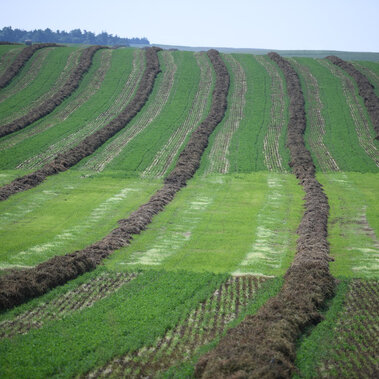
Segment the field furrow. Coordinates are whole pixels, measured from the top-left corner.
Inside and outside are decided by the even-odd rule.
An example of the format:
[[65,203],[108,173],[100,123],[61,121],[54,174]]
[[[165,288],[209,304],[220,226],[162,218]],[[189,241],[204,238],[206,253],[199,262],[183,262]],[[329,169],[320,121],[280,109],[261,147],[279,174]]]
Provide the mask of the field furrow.
[[143,177],[163,177],[174,161],[179,151],[190,134],[197,126],[204,119],[209,97],[211,92],[212,82],[212,67],[206,54],[202,53],[195,53],[196,60],[201,72],[199,86],[198,90],[191,108],[184,122],[176,129],[167,142],[158,152],[149,166],[145,169],[141,175]]
[[[6,100],[18,92],[24,89],[28,86],[35,80],[42,68],[49,54],[54,48],[45,48],[37,51],[35,55],[31,60],[29,67],[16,79],[12,85],[4,89],[0,93],[0,104]],[[7,123],[12,116],[12,115],[5,118],[1,117],[1,124]]]
[[201,303],[190,313],[188,317],[173,329],[168,330],[163,337],[156,340],[154,344],[148,347],[144,347],[136,351],[114,359],[105,366],[87,374],[87,378],[104,377],[126,377],[130,378],[153,377],[175,364],[188,360],[200,346],[208,343],[223,333],[229,323],[238,317],[240,313],[244,311],[249,303],[254,297],[257,290],[267,279],[261,277],[244,276],[230,278],[219,287],[210,298]]
[[274,63],[268,60],[268,58],[264,56],[255,56],[256,60],[263,66],[269,75],[271,80],[271,87],[270,91],[271,97],[271,116],[270,121],[267,127],[267,131],[263,141],[264,163],[269,171],[285,172],[279,150],[279,142],[282,131],[286,121],[286,117],[284,109],[286,105],[285,100],[285,85],[282,77],[278,69]]
[[231,55],[223,55],[224,58],[231,68],[233,75],[233,79],[230,90],[230,97],[228,100],[228,114],[219,131],[216,135],[211,149],[209,155],[207,167],[204,172],[205,174],[212,173],[225,173],[229,172],[230,164],[228,157],[231,140],[243,117],[246,101],[245,97],[247,90],[247,81],[245,73],[239,62]]
[[19,334],[26,334],[32,329],[40,328],[48,321],[61,319],[77,311],[93,306],[95,302],[104,298],[115,292],[126,283],[136,278],[138,274],[132,273],[117,273],[113,274],[102,274],[79,286],[75,290],[69,291],[63,295],[48,302],[40,305],[19,315],[13,319],[0,322],[0,338],[9,338]]
[[91,157],[83,164],[82,168],[97,171],[101,171],[114,159],[118,156],[121,152],[135,137],[149,126],[156,118],[160,113],[166,104],[172,88],[177,68],[171,53],[167,51],[162,51],[161,56],[166,69],[163,73],[163,77],[156,94],[155,101],[151,102],[146,108],[140,118],[126,129],[120,132],[115,139],[114,139],[100,152]]
[[[21,80],[17,81],[17,85],[8,87],[4,92],[8,92],[4,98],[0,95],[0,103],[11,96],[19,92],[28,86],[33,80],[38,80],[43,91],[38,97],[34,98],[29,97],[29,101],[24,104],[19,104],[17,108],[12,110],[11,114],[1,120],[2,124],[8,123],[28,113],[32,109],[38,107],[52,96],[58,91],[62,89],[68,78],[77,66],[83,49],[76,49],[67,56],[59,56],[60,60],[66,60],[66,63],[59,75],[51,85],[45,81],[41,84],[41,79],[38,78],[38,72],[32,73],[32,66],[28,71],[26,77]],[[51,62],[52,59],[44,59],[48,61],[43,63],[46,65],[55,65],[55,62]],[[52,48],[41,50],[43,51],[48,50],[49,55],[45,58],[50,58]],[[55,67],[55,70],[61,70],[61,67]],[[66,53],[65,52],[62,48],[62,53]],[[33,91],[37,92],[37,88]],[[30,88],[28,92],[32,92]],[[49,79],[46,75],[46,80]]]
[[29,128],[19,133],[12,135],[0,142],[0,151],[5,151],[17,145],[30,138],[46,131],[52,128],[57,127],[71,116],[91,99],[101,87],[105,76],[111,66],[112,50],[102,50],[98,53],[100,56],[100,64],[97,70],[93,74],[92,80],[86,84],[78,94],[74,94],[70,99],[70,101],[64,103],[52,114],[47,118],[42,120],[34,125],[33,128]]
[[349,290],[344,301],[345,306],[342,314],[340,314],[332,332],[337,337],[329,342],[326,353],[323,358],[318,364],[317,375],[320,377],[328,378],[336,376],[340,377],[371,378],[376,377],[379,372],[379,331],[378,327],[379,319],[379,304],[377,300],[379,295],[379,281],[365,281],[357,279],[353,279],[350,283]]
[[308,67],[300,64],[294,59],[289,59],[303,79],[306,103],[307,111],[307,120],[308,124],[307,131],[307,136],[306,140],[320,167],[321,171],[340,171],[337,163],[329,151],[324,143],[323,138],[326,132],[325,120],[322,113],[324,106],[320,97],[320,89],[317,80]]
[[[20,52],[23,48],[24,47],[11,46],[10,44],[9,49],[7,45],[7,51],[2,53],[0,59],[0,75],[4,73],[8,66],[10,66],[12,62],[15,58]],[[1,46],[0,49],[2,50],[5,46]]]
[[[74,147],[81,140],[103,127],[119,114],[122,110],[130,101],[133,96],[142,76],[145,63],[143,56],[143,51],[137,50],[136,49],[133,61],[133,68],[131,73],[122,90],[106,111],[101,113],[94,119],[81,126],[81,128],[52,144],[44,151],[32,157],[18,165],[17,168],[28,169],[36,169],[53,160],[58,153],[63,153]],[[111,61],[111,50],[108,53],[108,58],[105,65],[102,64],[103,76],[102,81],[98,83],[98,88],[104,79],[104,77],[109,68]]]
[[378,168],[379,166],[379,154],[378,150],[373,142],[374,138],[371,131],[372,127],[366,110],[357,92],[356,86],[351,78],[343,72],[343,70],[331,63],[325,60],[319,60],[319,63],[326,68],[337,78],[341,81],[344,96],[349,107],[351,116],[354,121],[356,131],[360,146],[363,148],[366,153],[375,163]]

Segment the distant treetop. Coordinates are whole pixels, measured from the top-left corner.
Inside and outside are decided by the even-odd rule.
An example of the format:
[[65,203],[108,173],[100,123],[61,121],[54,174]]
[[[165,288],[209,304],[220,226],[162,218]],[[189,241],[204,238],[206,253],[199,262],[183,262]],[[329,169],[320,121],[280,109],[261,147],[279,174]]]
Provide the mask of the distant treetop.
[[124,38],[103,32],[97,35],[91,32],[85,30],[77,29],[72,30],[69,32],[57,30],[55,32],[48,28],[44,30],[40,29],[29,31],[18,29],[13,29],[9,26],[0,30],[0,41],[16,42],[20,42],[24,43],[27,39],[33,42],[44,42],[67,43],[89,44],[110,45],[112,46],[117,45],[144,44],[149,45],[149,41],[146,37],[140,38]]

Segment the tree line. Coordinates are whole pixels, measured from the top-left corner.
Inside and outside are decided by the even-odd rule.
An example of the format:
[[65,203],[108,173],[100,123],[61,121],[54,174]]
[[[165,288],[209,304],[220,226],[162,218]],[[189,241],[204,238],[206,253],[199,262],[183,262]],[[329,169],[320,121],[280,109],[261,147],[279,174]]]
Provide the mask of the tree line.
[[27,40],[34,42],[72,43],[85,44],[91,44],[108,45],[112,46],[117,45],[144,44],[149,45],[149,41],[146,37],[140,38],[124,38],[104,32],[96,35],[95,33],[88,31],[79,29],[75,29],[68,32],[59,30],[53,31],[47,27],[45,30],[39,29],[29,31],[18,29],[14,29],[9,26],[0,30],[0,41],[17,42],[23,43]]

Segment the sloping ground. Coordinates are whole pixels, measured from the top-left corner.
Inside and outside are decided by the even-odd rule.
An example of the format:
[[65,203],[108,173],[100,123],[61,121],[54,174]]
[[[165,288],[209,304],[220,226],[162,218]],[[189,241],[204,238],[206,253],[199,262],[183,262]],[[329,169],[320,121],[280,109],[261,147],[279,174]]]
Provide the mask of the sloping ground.
[[23,49],[15,58],[10,66],[8,66],[4,73],[0,77],[0,89],[6,87],[11,81],[19,72],[26,63],[33,55],[37,50],[48,47],[53,47],[58,45],[51,43],[45,43],[43,44],[35,44],[32,46],[28,46]]
[[218,378],[229,377],[233,375],[241,377],[289,377],[294,369],[295,349],[296,340],[308,325],[319,323],[321,317],[318,310],[333,293],[334,287],[334,278],[330,275],[328,264],[330,259],[327,239],[328,201],[319,182],[315,179],[315,170],[310,153],[305,147],[303,136],[306,126],[304,100],[298,76],[292,66],[285,60],[275,53],[270,53],[270,58],[277,63],[284,74],[290,99],[290,119],[288,127],[287,142],[291,155],[291,168],[306,192],[305,213],[298,229],[297,253],[290,268],[286,273],[283,287],[278,295],[267,302],[254,317],[249,316],[235,328],[230,330],[213,351],[202,357],[196,366],[195,376],[199,377]]
[[[226,109],[226,99],[229,86],[229,76],[224,64],[216,51],[212,50],[207,53],[216,71],[217,78],[213,96],[211,109],[207,117],[200,125],[192,135],[189,142],[181,154],[174,169],[166,179],[164,187],[151,197],[149,202],[143,205],[127,219],[119,221],[120,227],[115,229],[102,240],[81,251],[55,258],[27,271],[20,271],[0,278],[1,294],[1,308],[8,308],[25,301],[32,297],[39,296],[57,285],[62,284],[91,269],[114,250],[128,244],[133,234],[137,234],[150,223],[153,215],[161,211],[172,199],[177,191],[179,191],[194,174],[200,164],[201,156],[207,144],[209,136],[223,117]],[[133,105],[125,109],[113,127],[121,129],[127,117],[135,116],[137,104],[142,107],[151,91],[155,77],[160,69],[155,48],[146,50],[147,58],[147,67]],[[84,147],[89,151],[91,140],[85,140]],[[106,136],[112,133],[111,126],[108,126]]]
[[13,82],[5,89],[0,92],[1,126],[9,123],[25,115],[32,109],[40,105],[57,91],[62,88],[72,72],[74,71],[78,64],[83,48],[71,47],[63,47],[59,48],[51,48],[43,49],[36,53]]
[[3,73],[6,69],[8,67],[23,48],[23,47],[15,45],[4,45],[0,44],[0,73]]
[[324,316],[325,320],[317,326],[310,336],[301,341],[297,357],[298,374],[294,377],[321,378],[339,377],[372,378],[377,377],[379,372],[379,360],[378,351],[379,347],[377,330],[379,309],[377,298],[379,294],[379,282],[375,280],[352,279],[351,281],[343,280],[339,286],[337,294]]
[[339,67],[340,67],[353,77],[357,84],[359,91],[360,96],[363,98],[368,112],[371,118],[371,119],[376,135],[375,139],[379,139],[379,99],[375,94],[373,86],[369,81],[365,75],[355,68],[352,64],[341,59],[335,56],[330,56],[326,58]]
[[64,99],[71,95],[74,90],[78,87],[80,82],[92,63],[93,56],[96,52],[105,47],[99,46],[91,46],[83,50],[78,65],[68,78],[64,85],[55,93],[49,98],[45,100],[38,106],[34,108],[27,114],[11,122],[0,127],[0,137],[3,137],[14,132],[22,129],[50,113],[65,100]]
[[[362,142],[367,142],[370,146],[374,146],[373,150],[378,148],[378,142],[374,140],[374,132],[371,126],[371,122],[365,109],[363,101],[359,96],[351,78],[344,73],[341,69],[326,60],[316,60],[301,58],[296,58],[295,61],[297,62],[314,77],[318,84],[320,99],[323,107],[317,110],[325,121],[325,133],[323,136],[323,142],[341,171],[372,172],[377,172],[378,168],[374,160],[370,157],[362,146]],[[312,129],[307,129],[305,133],[306,141],[311,138]],[[312,99],[307,98],[306,105],[310,111]],[[303,79],[305,95],[307,96],[306,85],[306,78]],[[315,163],[320,171],[321,169],[320,164],[316,158]],[[361,132],[362,130],[368,131],[368,135]],[[317,158],[316,152],[310,151]],[[311,141],[309,141],[309,147],[311,150]],[[312,108],[317,104],[313,103]]]

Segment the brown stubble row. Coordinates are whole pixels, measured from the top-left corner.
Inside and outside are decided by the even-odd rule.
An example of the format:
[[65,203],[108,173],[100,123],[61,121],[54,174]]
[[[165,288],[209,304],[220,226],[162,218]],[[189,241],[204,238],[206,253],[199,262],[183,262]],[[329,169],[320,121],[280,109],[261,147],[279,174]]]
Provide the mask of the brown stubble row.
[[350,63],[343,60],[335,56],[329,56],[325,59],[327,59],[332,63],[343,69],[345,71],[351,76],[353,77],[357,84],[359,90],[359,94],[363,99],[368,112],[371,118],[376,136],[375,139],[379,140],[379,100],[374,91],[374,87],[373,86],[364,74],[357,69]]
[[[33,44],[35,45],[25,47],[16,57],[11,66],[9,66],[0,78],[0,89],[1,89],[8,85],[13,78],[17,75],[27,62],[37,50],[47,47],[57,47],[61,46],[54,43],[41,43],[39,44]],[[8,44],[10,43],[5,43]]]
[[0,322],[0,338],[9,338],[19,334],[27,334],[30,330],[40,328],[48,321],[60,319],[75,312],[92,306],[96,302],[108,296],[116,291],[124,285],[137,277],[138,273],[104,273],[80,285],[76,288],[50,301],[41,304],[19,315],[15,318],[11,320],[7,320]]
[[237,318],[255,296],[256,292],[268,278],[248,275],[230,278],[219,287],[209,298],[202,302],[183,320],[174,328],[169,330],[152,345],[114,359],[104,366],[87,374],[88,378],[113,376],[118,377],[138,378],[145,377],[155,377],[159,371],[163,371],[174,365],[190,359],[198,348],[210,342],[223,333],[229,323]]
[[[195,173],[200,164],[201,157],[208,143],[209,136],[224,116],[226,109],[229,84],[229,76],[225,65],[216,50],[209,50],[208,54],[216,73],[216,83],[213,93],[211,109],[207,117],[192,135],[187,145],[180,155],[177,163],[170,175],[166,178],[164,186],[153,195],[147,203],[142,205],[126,219],[119,220],[119,227],[111,231],[107,236],[82,250],[61,256],[57,256],[30,269],[15,271],[8,275],[0,278],[0,310],[8,309],[47,292],[56,286],[61,285],[94,268],[106,257],[110,255],[113,251],[129,244],[133,235],[138,234],[148,226],[154,215],[162,211],[175,195]],[[120,115],[104,128],[88,137],[76,148],[64,154],[58,156],[52,164],[47,165],[47,174],[64,171],[94,151],[108,139],[124,127],[137,113],[145,103],[152,90],[156,75],[160,72],[158,57],[156,48],[148,48],[146,52],[146,68],[136,95]],[[34,173],[30,176],[30,180],[34,180],[33,174],[39,180],[38,174]],[[47,176],[41,169],[42,175]]]
[[320,307],[334,294],[335,282],[329,271],[329,248],[327,240],[327,225],[329,209],[328,200],[315,176],[315,169],[310,152],[305,148],[304,135],[306,126],[305,103],[298,75],[289,62],[275,53],[270,53],[269,57],[276,62],[285,76],[290,103],[289,109],[290,115],[287,137],[287,143],[291,157],[290,166],[305,191],[305,212],[298,229],[297,251],[293,262],[286,274],[283,286],[279,294],[271,299],[253,316],[247,316],[241,324],[230,330],[215,349],[200,359],[196,366],[195,373],[197,377],[211,378],[240,377],[258,378],[269,377],[286,378],[291,376],[294,370],[294,362],[296,354],[296,341],[308,326],[317,324],[321,320]]
[[0,138],[19,130],[23,129],[34,122],[50,113],[58,106],[77,89],[84,75],[89,69],[92,63],[94,54],[100,49],[107,48],[103,46],[91,46],[85,49],[84,49],[80,58],[79,63],[75,70],[71,74],[63,86],[55,93],[41,104],[32,109],[25,115],[7,124],[0,127]]

